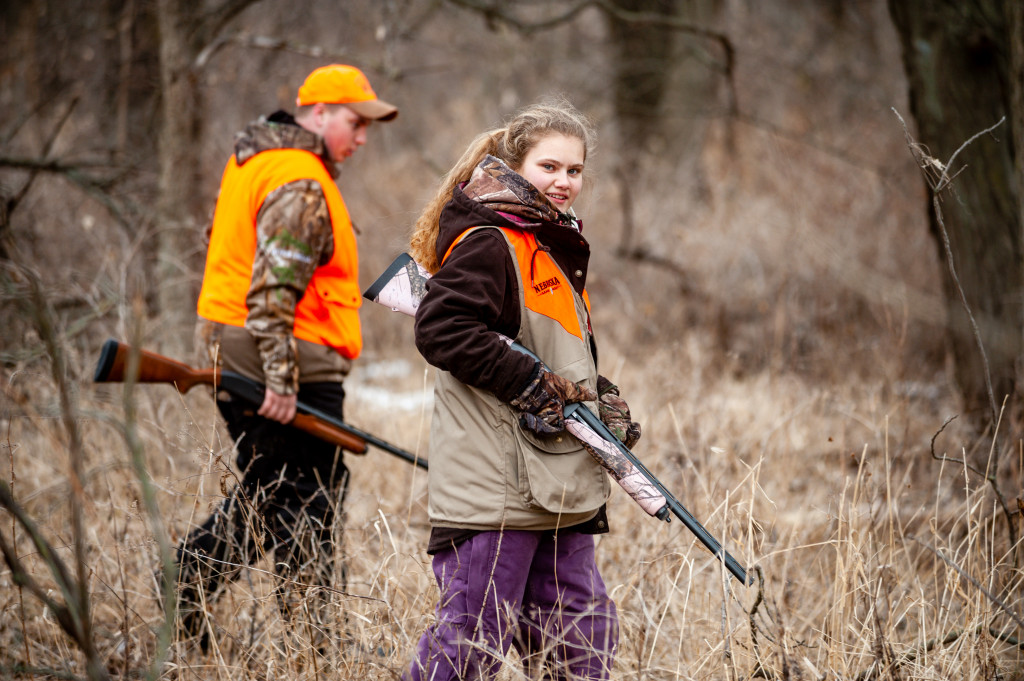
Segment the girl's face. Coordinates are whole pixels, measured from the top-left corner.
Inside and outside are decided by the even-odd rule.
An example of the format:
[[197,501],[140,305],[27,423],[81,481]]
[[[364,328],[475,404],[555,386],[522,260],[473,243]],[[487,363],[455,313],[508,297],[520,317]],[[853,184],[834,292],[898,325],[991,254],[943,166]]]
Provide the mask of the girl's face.
[[585,153],[583,141],[577,138],[558,133],[550,133],[538,141],[526,155],[520,168],[516,171],[532,183],[540,192],[544,194],[559,211],[566,212],[570,209],[579,195],[582,188]]

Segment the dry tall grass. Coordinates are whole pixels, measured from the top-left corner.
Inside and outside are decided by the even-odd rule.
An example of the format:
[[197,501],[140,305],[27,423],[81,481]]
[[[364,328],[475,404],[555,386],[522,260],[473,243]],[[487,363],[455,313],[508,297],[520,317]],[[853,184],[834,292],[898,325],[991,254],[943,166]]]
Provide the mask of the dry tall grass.
[[[668,380],[665,367],[715,366],[711,351],[691,341],[683,357],[659,350],[632,364],[622,387],[647,433],[636,450],[676,495],[758,578],[748,589],[727,578],[718,564],[677,521],[667,525],[647,516],[617,489],[610,502],[613,532],[599,540],[600,569],[620,610],[622,634],[615,675],[621,679],[965,679],[1022,678],[1020,551],[1008,542],[1008,523],[984,480],[957,462],[932,459],[929,440],[942,425],[936,414],[952,406],[906,387],[852,382],[833,389],[767,370],[740,378],[729,372],[692,373],[686,382]],[[338,561],[320,632],[301,608],[286,622],[274,602],[276,579],[265,561],[247,570],[211,609],[212,647],[205,655],[192,640],[172,640],[159,676],[166,679],[395,678],[407,664],[437,598],[426,555],[425,474],[404,462],[372,449],[366,457],[347,457],[353,476]],[[162,616],[155,574],[159,552],[124,436],[121,386],[89,384],[90,357],[82,356],[74,391],[84,449],[81,504],[88,583],[98,653],[112,677],[143,677],[157,657]],[[209,397],[197,391],[181,398],[168,386],[137,386],[132,395],[139,441],[172,542],[204,517],[230,487],[232,453]],[[19,403],[4,422],[4,479],[67,564],[74,564],[68,442],[56,405],[58,391],[45,374],[10,375],[4,392]],[[395,361],[365,361],[350,381],[349,419],[357,425],[414,450],[424,445],[431,375],[420,358],[399,355]],[[5,571],[0,575],[0,664],[5,675],[62,678],[83,677],[83,659],[47,609]],[[3,532],[17,538],[17,550],[33,578],[58,594],[46,566],[20,527],[5,513]],[[605,350],[604,365],[623,368],[628,356],[612,346]],[[374,399],[383,388],[395,399],[383,411]],[[957,437],[955,421],[937,442]],[[511,663],[502,678],[521,677]]]
[[[758,579],[750,589],[724,578],[718,564],[681,525],[650,519],[616,488],[610,502],[612,532],[599,540],[598,560],[623,622],[617,679],[1023,679],[1020,513],[1008,516],[982,473],[998,460],[997,489],[1010,498],[1024,487],[1020,434],[1007,427],[995,452],[959,418],[933,438],[960,407],[943,368],[939,264],[923,211],[927,199],[892,109],[907,110],[896,39],[883,1],[754,3],[733,0],[716,21],[735,43],[739,115],[725,120],[713,102],[668,101],[663,142],[643,159],[643,174],[617,188],[602,25],[596,15],[536,39],[482,28],[478,17],[449,11],[409,44],[377,45],[385,2],[360,13],[345,3],[317,3],[313,14],[288,5],[242,19],[253,35],[287,33],[338,45],[412,70],[386,89],[405,107],[399,123],[376,131],[371,149],[346,163],[341,186],[359,225],[361,267],[372,277],[396,254],[436,178],[477,131],[494,125],[511,109],[553,91],[566,91],[602,124],[593,190],[580,204],[595,255],[589,278],[603,372],[620,385],[645,433],[635,452]],[[53,178],[40,178],[16,215],[13,236],[26,260],[43,268],[50,303],[66,302],[54,336],[67,361],[69,384],[60,391],[29,316],[6,315],[23,290],[0,289],[6,327],[0,334],[0,474],[62,560],[73,566],[75,526],[70,498],[80,501],[84,558],[98,657],[111,676],[177,679],[392,679],[405,668],[437,597],[426,554],[425,474],[382,452],[347,459],[353,474],[328,609],[328,645],[303,616],[284,622],[272,595],[277,583],[266,560],[247,570],[211,611],[213,647],[204,655],[192,641],[172,640],[161,665],[161,613],[156,581],[161,531],[172,545],[218,504],[233,483],[231,447],[209,397],[198,390],[181,398],[168,386],[137,386],[126,404],[120,386],[94,386],[90,379],[100,344],[109,333],[129,340],[137,312],[128,308],[148,232],[126,234],[96,202]],[[367,350],[350,381],[346,416],[356,425],[408,449],[425,451],[432,374],[412,349],[410,321],[383,310],[365,309]],[[208,101],[203,191],[213,194],[234,130],[257,114],[291,102],[294,80],[309,71],[309,57],[225,51],[204,84]],[[82,678],[85,662],[47,606],[0,568],[0,677]],[[45,595],[61,603],[60,588],[21,525],[0,511],[0,529]],[[621,231],[618,191],[634,192],[635,246],[661,256],[662,263],[624,262],[613,254]],[[61,396],[76,406],[84,474],[76,488]],[[90,147],[106,117],[77,117],[64,153]],[[173,347],[191,334],[150,319],[141,333],[146,346]],[[160,518],[153,522],[132,460],[143,460]]]

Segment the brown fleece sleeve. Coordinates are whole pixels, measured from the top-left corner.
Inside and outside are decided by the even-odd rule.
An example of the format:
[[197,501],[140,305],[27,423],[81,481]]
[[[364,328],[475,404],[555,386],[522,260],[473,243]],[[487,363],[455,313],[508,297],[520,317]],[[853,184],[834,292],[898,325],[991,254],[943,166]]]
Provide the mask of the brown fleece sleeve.
[[506,242],[498,231],[487,229],[474,232],[460,242],[427,284],[426,294],[417,312],[415,326],[415,341],[420,352],[429,363],[452,374],[456,379],[468,385],[491,392],[507,403],[518,396],[529,382],[536,368],[536,361],[511,349],[497,334],[515,338],[520,328],[519,294],[515,267]]

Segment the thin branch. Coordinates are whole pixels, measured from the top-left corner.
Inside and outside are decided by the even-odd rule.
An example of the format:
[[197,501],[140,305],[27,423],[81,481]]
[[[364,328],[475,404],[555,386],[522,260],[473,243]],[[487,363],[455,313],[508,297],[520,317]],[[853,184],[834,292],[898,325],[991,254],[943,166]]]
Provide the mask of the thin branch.
[[4,147],[10,144],[24,126],[30,121],[36,118],[41,111],[53,105],[53,98],[42,99],[34,106],[24,111],[14,122],[8,131],[5,132],[0,140],[0,147]]
[[323,584],[302,581],[286,577],[275,572],[248,564],[233,562],[216,558],[207,554],[182,548],[182,553],[201,560],[207,564],[247,571],[274,578],[278,583],[301,587],[306,590],[320,590],[357,600],[371,602],[384,605],[389,605],[387,600],[376,597],[356,594]]
[[[0,480],[0,507],[5,508],[26,531],[42,560],[48,567],[64,597],[68,600],[73,588],[71,579],[65,566],[33,520],[13,496],[9,487],[5,481]],[[52,611],[60,624],[73,639],[77,640],[79,633],[66,607],[50,597],[47,592],[31,576],[28,570],[21,561],[14,546],[8,543],[4,534],[0,531],[0,548],[15,583],[25,587]]]
[[904,120],[894,107],[893,111],[903,126],[904,134],[911,152],[923,170],[928,166],[941,167],[941,173],[935,182],[925,171],[925,178],[933,192],[933,205],[946,257],[947,266],[955,286],[964,311],[968,318],[984,367],[984,375],[990,406],[992,422],[998,418],[989,362],[980,331],[957,273],[948,232],[945,226],[940,204],[940,194],[951,186],[951,180],[948,176],[948,170],[956,157],[971,143],[981,136],[991,132],[1005,121],[1005,116],[994,125],[974,135],[957,149],[945,165],[924,153],[924,147],[914,141]]
[[976,579],[964,571],[961,567],[951,560],[940,551],[926,542],[919,539],[913,535],[907,535],[908,538],[916,542],[933,553],[970,583],[996,605],[1014,621],[1024,631],[1024,619],[1019,615],[1011,610],[1007,604],[987,589]]
[[48,668],[43,668],[26,665],[15,664],[13,665],[0,665],[0,672],[16,675],[28,675],[59,679],[69,681],[78,681],[82,678],[72,673],[67,671]]
[[958,415],[953,415],[947,419],[937,431],[932,436],[930,447],[931,457],[937,461],[943,462],[954,463],[965,467],[972,472],[984,478],[988,478],[983,471],[975,467],[969,462],[963,459],[948,456],[945,454],[940,455],[936,453],[935,447],[935,443],[940,434],[944,431],[951,422],[958,418]]
[[947,178],[948,169],[952,167],[954,161],[959,154],[968,146],[980,137],[991,133],[1006,120],[1004,115],[997,123],[986,129],[975,134],[961,145],[954,153],[947,162],[940,178],[939,184],[934,190],[941,191],[951,182],[953,178]]
[[446,0],[451,4],[480,13],[490,22],[497,20],[524,34],[532,33],[550,29],[569,21],[590,5],[597,4],[594,0],[578,0],[562,13],[550,18],[533,22],[520,19],[513,13],[505,10],[512,5],[502,2],[489,2],[485,0]]
[[220,36],[210,43],[200,51],[195,60],[194,66],[197,70],[205,67],[217,52],[228,45],[232,45],[278,52],[287,52],[316,58],[339,59],[350,57],[351,53],[343,48],[329,49],[322,46],[295,42],[284,39],[267,36],[251,35],[245,32]]
[[46,347],[51,360],[51,372],[58,391],[62,420],[68,439],[72,492],[70,496],[72,527],[75,550],[78,590],[75,606],[76,614],[81,620],[81,625],[86,636],[90,636],[89,609],[85,547],[85,535],[81,505],[85,497],[82,484],[83,474],[83,444],[69,385],[62,347],[58,339],[51,310],[42,289],[41,283],[34,272],[26,270],[30,293],[29,304],[25,306],[35,320],[37,330]]
[[[34,173],[45,172],[61,175],[89,196],[104,206],[129,237],[133,237],[139,221],[136,216],[144,216],[147,211],[140,205],[130,200],[116,197],[111,191],[120,180],[132,172],[132,167],[112,166],[108,163],[100,161],[70,161],[46,158],[8,157],[0,156],[0,167],[29,170]],[[87,168],[112,168],[119,171],[109,178],[83,172]]]
[[734,74],[735,64],[735,48],[726,34],[696,25],[685,19],[673,15],[654,12],[633,11],[621,7],[611,0],[578,0],[558,15],[537,21],[523,20],[507,8],[516,6],[501,0],[446,0],[450,4],[481,13],[490,24],[498,20],[525,35],[554,28],[573,19],[586,8],[592,6],[599,9],[617,21],[634,25],[650,25],[690,34],[717,43],[723,51],[724,57],[723,71],[728,85],[729,95],[728,109],[730,115],[736,114],[737,100]]
[[[595,7],[623,22],[638,25],[652,25],[688,33],[720,42],[729,43],[728,39],[725,35],[697,25],[676,16],[654,12],[633,11],[621,7],[610,0],[578,0],[558,15],[541,20],[529,21],[520,18],[513,12],[507,10],[515,4],[502,1],[497,2],[485,0],[446,0],[451,4],[480,13],[490,20],[498,20],[523,33],[529,33],[547,30],[568,22],[573,19],[585,9],[591,6]],[[564,8],[565,3],[550,3]]]
[[[0,504],[9,509],[28,532],[64,596],[64,603],[53,610],[60,624],[84,654],[87,674],[94,681],[110,679],[93,639],[88,582],[86,543],[82,507],[85,497],[83,485],[83,445],[67,375],[62,345],[38,275],[33,270],[8,264],[4,269],[12,280],[26,289],[28,295],[20,302],[24,311],[31,318],[51,360],[51,373],[59,394],[62,422],[68,438],[69,475],[72,492],[69,499],[72,529],[75,578],[71,576],[26,512],[19,506],[5,483],[0,483]],[[13,546],[4,541],[0,548],[13,571],[20,563]],[[32,587],[33,579],[24,582],[36,596],[41,597]],[[39,599],[48,604],[54,602],[47,597]]]
[[[962,305],[971,325],[972,331],[982,359],[987,392],[989,400],[992,420],[996,419],[996,408],[989,361],[977,322],[973,314],[956,270],[952,248],[939,203],[939,192],[933,195],[933,205],[939,227],[948,267]],[[945,169],[942,175],[945,176]]]
[[692,292],[693,287],[690,282],[690,278],[684,266],[677,262],[673,258],[654,251],[646,246],[639,246],[628,249],[620,245],[615,254],[624,259],[642,263],[646,263],[666,270],[677,276],[681,283],[683,291]]
[[[48,156],[57,138],[76,107],[79,100],[78,95],[71,99],[66,110],[57,123],[43,146],[42,153],[44,157]],[[17,193],[7,200],[6,213],[6,219],[10,220],[10,215],[14,212],[17,206],[28,192],[38,175],[38,171],[33,171],[25,183]]]
[[[894,661],[892,671],[898,670],[906,664],[914,662],[922,653],[929,652],[940,645],[944,646],[953,643],[967,633],[971,633],[971,630],[955,630],[948,633],[941,639],[929,639],[924,645],[917,649],[904,654]],[[988,627],[988,633],[994,637],[1020,649],[1024,649],[1024,643],[1015,637],[997,630],[993,627]],[[862,672],[856,677],[857,681],[870,681],[878,676],[874,667]],[[973,633],[978,634],[985,630],[984,624],[974,628]]]
[[[989,461],[993,460],[992,454],[998,451],[998,432],[1003,412],[997,409],[989,361],[979,327],[970,306],[956,269],[954,256],[940,205],[941,193],[952,187],[952,180],[959,175],[959,170],[951,179],[948,174],[956,157],[969,145],[983,135],[990,134],[1005,121],[1005,116],[992,126],[972,136],[959,147],[945,164],[927,154],[924,147],[913,139],[902,116],[893,108],[903,127],[905,137],[912,154],[920,165],[933,192],[932,203],[946,258],[946,263],[963,309],[970,323],[975,342],[981,358],[993,429]],[[998,486],[998,459],[995,459],[997,471],[981,474],[990,484],[1007,519],[1007,528],[1012,546],[1017,544],[1017,533],[1009,507]],[[936,179],[928,171],[936,168],[942,170]]]
[[250,6],[259,2],[259,0],[226,0],[218,6],[214,7],[207,15],[200,20],[202,30],[209,36],[219,34],[230,21]]
[[[79,161],[71,162],[45,156],[38,157],[0,156],[0,167],[4,167],[34,171],[42,171],[58,173],[68,173],[81,171],[82,169],[110,167],[111,163],[100,161]],[[110,182],[101,179],[94,180],[98,186]]]

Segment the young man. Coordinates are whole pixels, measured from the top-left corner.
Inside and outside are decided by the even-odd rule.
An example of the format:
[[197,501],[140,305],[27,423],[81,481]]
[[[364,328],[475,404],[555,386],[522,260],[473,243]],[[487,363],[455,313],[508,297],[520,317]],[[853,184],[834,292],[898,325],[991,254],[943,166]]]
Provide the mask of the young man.
[[[365,75],[355,67],[336,64],[314,70],[298,90],[296,115],[279,111],[252,123],[236,136],[235,151],[224,170],[210,234],[205,271],[198,306],[197,345],[207,361],[265,384],[265,399],[258,409],[222,391],[217,394],[217,405],[237,446],[237,464],[242,474],[241,483],[202,525],[192,530],[178,549],[180,625],[185,634],[200,635],[204,649],[212,626],[205,616],[205,604],[240,568],[264,555],[272,556],[274,570],[289,583],[329,585],[333,548],[330,534],[347,485],[348,472],[338,448],[287,425],[295,415],[297,397],[310,406],[341,416],[344,393],[342,382],[362,347],[358,310],[361,305],[355,236],[346,206],[334,181],[337,167],[366,143],[370,123],[395,119],[398,108],[377,98]],[[277,596],[285,612],[294,604],[292,590],[286,588]]]

